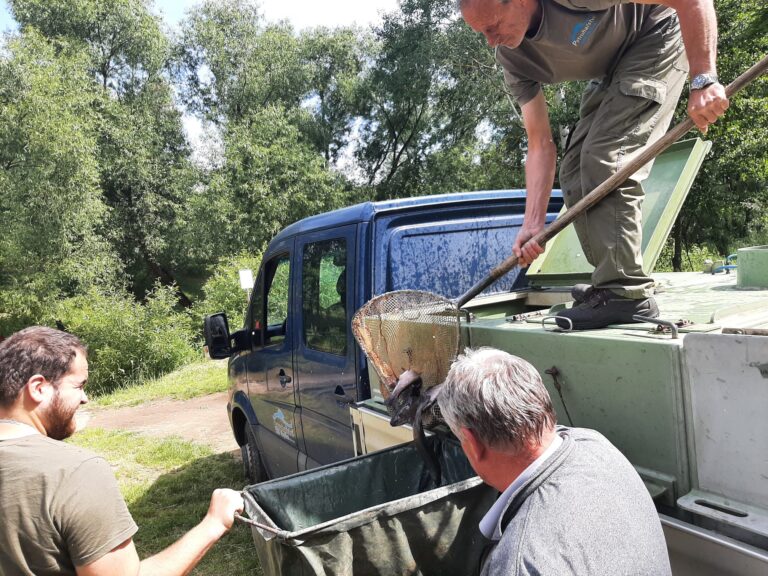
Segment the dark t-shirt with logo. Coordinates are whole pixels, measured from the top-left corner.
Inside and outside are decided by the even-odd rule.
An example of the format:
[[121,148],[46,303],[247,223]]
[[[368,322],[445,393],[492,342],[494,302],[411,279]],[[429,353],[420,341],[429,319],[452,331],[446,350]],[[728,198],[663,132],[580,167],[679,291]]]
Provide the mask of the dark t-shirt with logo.
[[637,4],[623,0],[540,0],[542,7],[542,17],[538,29],[524,39],[517,49],[500,46],[496,52],[497,61],[502,65],[507,85],[515,98],[522,105],[534,98],[540,90],[541,85],[573,80],[586,80],[602,77],[610,73],[625,52],[637,39],[664,20],[674,16],[674,10],[660,5]]

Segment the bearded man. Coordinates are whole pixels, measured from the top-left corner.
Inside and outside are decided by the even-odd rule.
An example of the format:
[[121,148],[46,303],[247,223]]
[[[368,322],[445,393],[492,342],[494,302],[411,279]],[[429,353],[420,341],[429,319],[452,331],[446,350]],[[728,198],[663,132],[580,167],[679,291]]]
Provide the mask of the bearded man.
[[14,334],[0,343],[0,523],[0,573],[4,576],[45,576],[49,575],[116,576],[144,574],[181,575],[190,572],[210,547],[231,528],[235,513],[243,509],[242,497],[233,490],[215,490],[206,517],[177,542],[154,556],[140,562],[132,538],[138,530],[121,495],[109,464],[95,453],[61,442],[75,432],[77,409],[88,402],[85,391],[88,375],[87,350],[75,335],[44,327],[30,327]]

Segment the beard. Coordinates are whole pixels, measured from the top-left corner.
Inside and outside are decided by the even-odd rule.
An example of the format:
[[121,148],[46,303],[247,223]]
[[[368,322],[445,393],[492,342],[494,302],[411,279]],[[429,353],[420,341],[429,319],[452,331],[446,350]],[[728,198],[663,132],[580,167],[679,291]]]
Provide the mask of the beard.
[[75,432],[76,428],[75,413],[79,407],[79,403],[72,407],[65,406],[57,389],[46,415],[46,430],[48,437],[57,440],[63,440],[69,437]]

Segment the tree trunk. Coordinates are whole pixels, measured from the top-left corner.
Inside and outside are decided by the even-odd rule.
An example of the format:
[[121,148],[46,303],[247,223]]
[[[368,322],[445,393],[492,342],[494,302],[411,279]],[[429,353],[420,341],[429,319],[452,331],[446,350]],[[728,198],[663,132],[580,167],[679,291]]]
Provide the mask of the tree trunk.
[[173,275],[165,268],[156,261],[150,253],[143,238],[140,239],[140,250],[144,260],[153,275],[164,285],[169,286],[173,286],[176,292],[180,305],[185,308],[190,308],[192,305],[192,301],[183,291]]
[[678,272],[682,271],[682,248],[683,242],[682,227],[678,221],[674,226],[672,234],[673,234],[673,242],[674,246],[672,259],[673,271]]

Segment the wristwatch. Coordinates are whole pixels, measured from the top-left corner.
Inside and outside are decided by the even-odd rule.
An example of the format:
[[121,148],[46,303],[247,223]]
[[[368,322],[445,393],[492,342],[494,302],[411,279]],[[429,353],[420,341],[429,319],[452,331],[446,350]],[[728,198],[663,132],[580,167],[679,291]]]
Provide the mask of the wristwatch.
[[718,76],[715,74],[703,73],[705,74],[699,74],[695,76],[690,80],[689,89],[690,91],[699,90],[707,87],[713,84],[718,83]]

